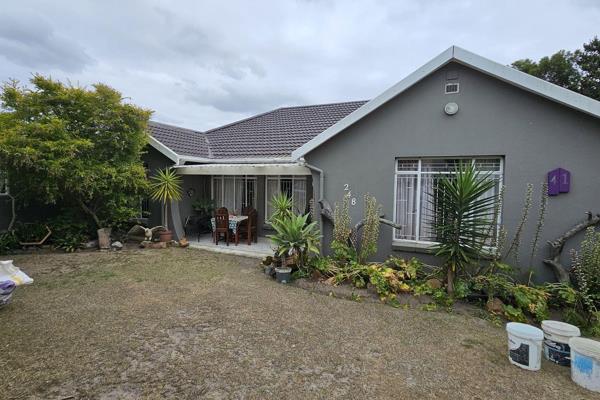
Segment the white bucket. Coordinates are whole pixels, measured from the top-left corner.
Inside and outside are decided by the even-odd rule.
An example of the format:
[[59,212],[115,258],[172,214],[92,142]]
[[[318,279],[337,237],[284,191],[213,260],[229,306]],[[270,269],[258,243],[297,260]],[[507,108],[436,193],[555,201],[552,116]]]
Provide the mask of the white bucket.
[[573,337],[579,337],[581,334],[578,327],[559,321],[546,320],[541,322],[541,327],[544,333],[543,352],[546,359],[562,366],[570,366],[570,351],[569,340]]
[[581,386],[592,391],[600,392],[600,342],[584,338],[575,337],[570,339],[569,343],[571,351],[571,374],[572,380]]
[[508,346],[509,350],[508,355],[509,361],[513,364],[522,368],[535,371],[540,369],[541,365],[542,343],[544,336],[543,331],[530,325],[519,323],[511,322],[506,325],[506,329],[508,334]]

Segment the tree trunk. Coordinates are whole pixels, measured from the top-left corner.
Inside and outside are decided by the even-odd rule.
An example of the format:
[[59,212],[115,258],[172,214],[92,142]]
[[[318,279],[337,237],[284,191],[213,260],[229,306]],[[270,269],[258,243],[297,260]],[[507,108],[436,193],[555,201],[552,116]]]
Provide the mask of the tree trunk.
[[79,199],[77,199],[77,200],[84,212],[90,215],[93,219],[98,229],[102,228],[101,223],[98,217],[94,211],[93,211],[87,206],[83,200]]
[[454,283],[456,271],[453,265],[449,265],[451,266],[448,266],[447,277],[447,292],[450,297],[453,297],[454,293]]
[[169,230],[168,225],[168,202],[165,202],[164,205],[163,221],[163,225],[167,231]]
[[587,212],[587,219],[577,224],[555,240],[547,242],[550,246],[550,258],[543,260],[544,264],[551,268],[553,271],[557,280],[562,283],[570,283],[570,275],[568,270],[560,263],[561,254],[567,240],[591,226],[600,224],[600,213],[594,216],[591,212]]
[[14,196],[10,195],[10,194],[8,195],[11,200],[11,210],[12,214],[11,219],[9,225],[8,223],[7,231],[12,231],[14,224],[16,220],[16,207],[15,205],[16,201],[14,197]]

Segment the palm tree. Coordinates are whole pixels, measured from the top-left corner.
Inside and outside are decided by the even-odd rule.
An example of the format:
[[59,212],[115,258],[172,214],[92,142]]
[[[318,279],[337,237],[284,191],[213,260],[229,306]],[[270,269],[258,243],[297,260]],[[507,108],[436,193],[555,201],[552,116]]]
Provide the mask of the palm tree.
[[496,184],[490,174],[483,174],[477,171],[474,165],[470,163],[462,163],[457,166],[455,174],[442,177],[430,202],[435,206],[435,217],[433,224],[438,243],[434,246],[435,254],[443,259],[447,277],[447,289],[449,294],[453,295],[454,281],[457,273],[464,271],[467,267],[473,264],[480,258],[484,246],[489,245],[489,240],[495,230],[489,227],[498,222],[494,220],[496,206],[499,199],[497,194],[489,194]]
[[180,200],[182,196],[182,190],[181,186],[182,178],[171,168],[166,168],[164,169],[159,169],[155,175],[150,178],[150,195],[153,200],[161,202],[164,208],[163,217],[163,225],[168,231],[168,204],[174,200]]

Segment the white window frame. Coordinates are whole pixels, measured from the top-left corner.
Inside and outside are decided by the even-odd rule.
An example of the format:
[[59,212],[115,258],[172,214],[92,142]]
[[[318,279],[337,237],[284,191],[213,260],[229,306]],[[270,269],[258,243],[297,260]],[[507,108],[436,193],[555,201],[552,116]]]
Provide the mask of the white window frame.
[[[499,171],[482,171],[482,173],[491,173],[491,175],[499,176],[500,187],[502,187],[504,180],[504,157],[500,156],[489,156],[459,157],[449,156],[447,157],[399,157],[394,160],[394,187],[393,220],[397,224],[397,194],[398,176],[405,175],[413,176],[417,174],[416,191],[416,206],[417,214],[415,220],[415,240],[411,239],[400,239],[396,238],[397,228],[392,228],[392,243],[398,245],[405,245],[414,248],[422,248],[426,249],[434,246],[439,242],[420,240],[421,198],[421,188],[422,176],[428,174],[422,171],[422,160],[440,159],[469,160],[474,164],[476,160],[487,159],[496,159],[500,161]],[[403,160],[413,160],[418,162],[418,166],[417,170],[398,170],[398,161]],[[501,224],[502,210],[498,210],[497,222],[498,230]],[[439,172],[439,174],[453,175],[456,172]]]
[[[215,180],[221,180],[221,200],[223,201],[225,198],[225,177],[232,177],[234,180],[233,188],[233,192],[234,202],[235,202],[237,186],[236,184],[238,179],[244,180],[244,182],[246,193],[245,203],[248,204],[248,191],[246,186],[248,181],[254,181],[254,186],[252,203],[256,209],[257,203],[257,176],[241,175],[218,175],[211,177],[211,200],[215,201],[214,190],[215,192],[214,185]],[[215,207],[222,207],[222,204],[215,204]],[[233,209],[228,211],[234,211]],[[238,211],[241,212],[241,209]]]
[[295,182],[300,181],[304,181],[305,195],[306,202],[305,205],[305,209],[308,202],[307,194],[308,192],[307,181],[307,177],[302,175],[270,175],[265,177],[265,220],[267,224],[269,219],[268,210],[268,202],[272,200],[269,198],[268,187],[268,180],[276,180],[280,193],[281,191],[281,179],[287,179],[292,180],[292,200],[295,189]]
[[[460,93],[460,83],[458,82],[447,82],[445,85],[445,94],[456,94]],[[448,88],[455,85],[456,87],[456,91],[449,91]]]

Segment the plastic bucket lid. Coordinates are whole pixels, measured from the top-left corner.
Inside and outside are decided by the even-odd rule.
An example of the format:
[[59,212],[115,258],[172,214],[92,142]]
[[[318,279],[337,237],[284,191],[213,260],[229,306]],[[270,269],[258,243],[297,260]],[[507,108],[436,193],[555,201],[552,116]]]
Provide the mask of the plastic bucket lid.
[[507,332],[511,334],[524,339],[535,340],[543,340],[544,336],[543,331],[533,326],[527,324],[511,322],[506,325]]
[[591,339],[576,337],[574,337],[569,340],[569,344],[572,350],[573,350],[580,354],[594,358],[600,362],[600,342]]
[[573,325],[558,321],[548,320],[544,320],[541,324],[542,331],[552,334],[569,337],[576,337],[581,335],[580,329]]

